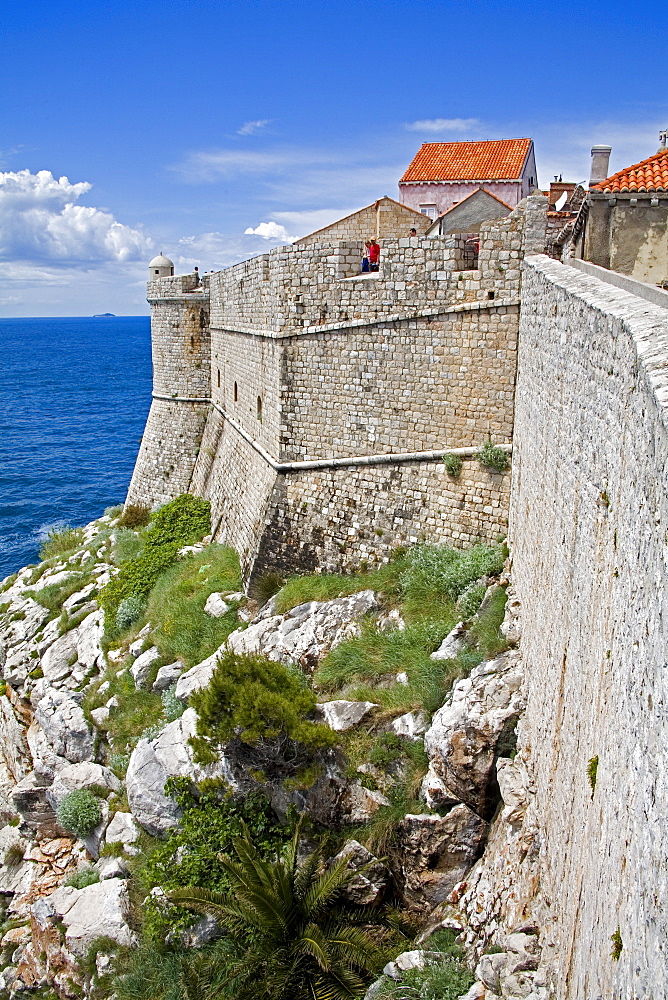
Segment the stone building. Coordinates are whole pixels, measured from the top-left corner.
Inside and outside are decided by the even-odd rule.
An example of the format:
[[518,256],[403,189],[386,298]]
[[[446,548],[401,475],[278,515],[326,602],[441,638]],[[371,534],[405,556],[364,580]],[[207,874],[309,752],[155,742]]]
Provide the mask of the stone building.
[[427,236],[443,236],[457,232],[477,233],[482,223],[506,217],[512,210],[510,206],[483,188],[478,188],[450,208],[433,223],[427,230]]
[[399,181],[400,202],[425,214],[434,220],[481,187],[513,208],[537,187],[537,175],[533,142],[530,138],[496,140],[424,143]]
[[668,151],[666,147],[666,133],[662,132],[659,152],[638,163],[607,177],[610,147],[593,147],[592,152],[592,175],[589,191],[575,225],[569,252],[575,256],[642,281],[658,284],[668,283]]
[[[546,199],[539,195],[524,202],[505,219],[480,227],[479,256],[472,258],[466,234],[440,239],[423,237],[384,240],[379,273],[360,274],[361,239],[282,247],[197,281],[194,275],[151,279],[147,293],[153,312],[154,397],[127,501],[156,505],[187,489],[212,500],[215,538],[238,549],[246,577],[268,570],[348,569],[385,560],[394,547],[425,539],[461,546],[505,533],[509,476],[488,470],[474,456],[486,438],[510,447],[512,436],[521,260],[527,249],[544,248]],[[454,448],[465,460],[458,478],[447,476],[441,457]]]
[[421,213],[388,197],[384,196],[373,203],[325,227],[294,241],[297,246],[340,240],[367,240],[375,237],[377,240],[398,239],[409,236],[411,228],[415,228],[418,235],[423,235],[430,225],[430,220]]

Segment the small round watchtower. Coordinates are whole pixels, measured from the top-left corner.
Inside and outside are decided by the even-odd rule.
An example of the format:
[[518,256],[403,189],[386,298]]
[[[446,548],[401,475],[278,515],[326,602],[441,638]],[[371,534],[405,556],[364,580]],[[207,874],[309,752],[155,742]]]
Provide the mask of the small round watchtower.
[[174,263],[169,259],[161,253],[152,259],[149,264],[149,279],[154,280],[160,278],[174,275]]

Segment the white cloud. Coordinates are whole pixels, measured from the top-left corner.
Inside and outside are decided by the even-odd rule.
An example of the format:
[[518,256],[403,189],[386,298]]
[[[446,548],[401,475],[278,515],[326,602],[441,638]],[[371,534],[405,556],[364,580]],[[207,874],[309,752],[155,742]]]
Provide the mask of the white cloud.
[[260,223],[255,229],[249,227],[244,231],[244,235],[256,235],[268,239],[281,240],[286,242],[290,239],[288,233],[284,226],[272,221]]
[[183,273],[191,271],[195,265],[199,267],[201,273],[211,270],[220,270],[239,262],[266,252],[274,246],[288,242],[285,238],[259,235],[255,233],[230,235],[218,232],[210,232],[202,234],[182,237],[178,242],[176,249],[168,255],[174,260],[176,273]]
[[481,127],[481,121],[476,118],[454,118],[450,119],[440,118],[418,120],[406,124],[406,128],[411,131],[434,133],[455,132],[465,132]]
[[272,119],[260,119],[258,120],[250,121],[246,122],[237,130],[237,134],[244,136],[257,134],[264,129],[267,125],[271,123]]
[[93,187],[89,182],[72,183],[64,176],[57,179],[46,169],[33,174],[27,169],[16,172],[0,172],[0,260],[29,261],[74,266],[87,266],[111,261],[122,262],[145,258],[152,245],[142,231],[119,223],[108,211],[75,203]]
[[305,151],[301,148],[266,151],[221,150],[210,152],[194,152],[188,155],[185,160],[171,167],[184,181],[192,183],[212,182],[246,175],[261,174],[277,175],[301,167],[334,162],[335,158],[332,154]]

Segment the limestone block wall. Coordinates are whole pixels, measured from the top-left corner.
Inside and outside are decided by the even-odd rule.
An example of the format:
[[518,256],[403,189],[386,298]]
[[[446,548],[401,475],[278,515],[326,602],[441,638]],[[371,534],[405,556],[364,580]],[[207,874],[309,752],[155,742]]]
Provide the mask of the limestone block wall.
[[291,572],[348,572],[387,561],[394,548],[424,541],[450,544],[457,548],[483,541],[495,541],[506,535],[510,480],[510,473],[493,473],[473,459],[465,460],[459,478],[448,477],[441,462],[418,462],[307,471],[277,477],[268,506],[264,529],[252,572],[254,578],[267,571]]
[[441,314],[388,323],[381,322],[354,329],[304,334],[284,342],[283,383],[287,388],[281,416],[281,458],[286,461],[392,452],[420,451],[478,445],[491,435],[497,443],[511,443],[519,306],[495,306],[484,301]]
[[[604,282],[543,256],[525,261],[520,337],[510,530],[514,585],[523,607],[522,651],[528,670],[528,707],[522,726],[522,751],[530,756],[534,790],[526,821],[536,829],[540,846],[540,892],[551,919],[545,940],[551,952],[550,995],[559,999],[660,1000],[668,995],[668,879],[668,840],[665,836],[668,806],[668,634],[665,605],[668,578],[668,311]],[[611,955],[611,935],[619,931],[623,948],[617,962]],[[587,778],[587,761],[599,757],[594,791]]]

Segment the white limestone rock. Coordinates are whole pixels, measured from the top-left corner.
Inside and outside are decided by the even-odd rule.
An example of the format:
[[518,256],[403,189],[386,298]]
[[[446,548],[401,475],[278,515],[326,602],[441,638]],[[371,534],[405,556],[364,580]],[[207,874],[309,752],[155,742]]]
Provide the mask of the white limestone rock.
[[77,658],[77,629],[72,629],[61,636],[46,650],[41,659],[40,664],[44,676],[50,684],[55,685],[70,675],[74,664]]
[[519,651],[511,650],[493,660],[482,663],[473,669],[469,677],[456,682],[445,704],[434,715],[431,726],[425,735],[425,748],[430,758],[430,767],[456,796],[481,816],[488,819],[496,804],[490,780],[495,761],[497,742],[507,721],[522,712],[525,703],[522,689],[523,671]]
[[91,582],[81,589],[73,594],[64,601],[62,606],[64,610],[71,614],[76,608],[78,611],[78,605],[84,604],[91,595],[95,592],[97,588],[95,583]]
[[47,569],[37,582],[29,588],[34,591],[39,591],[48,586],[65,583],[75,576],[75,572],[64,570],[57,572],[51,572]]
[[45,929],[60,917],[65,929],[65,944],[72,953],[83,957],[95,940],[103,936],[111,938],[119,945],[129,947],[136,945],[136,936],[129,928],[130,904],[126,881],[119,878],[110,878],[79,890],[71,887],[61,887],[47,897],[37,900],[32,906],[32,915],[41,928]]
[[63,768],[69,765],[69,761],[64,757],[57,754],[47,739],[46,735],[37,721],[33,720],[26,732],[26,739],[33,761],[34,772],[43,783],[50,784],[53,780],[56,773]]
[[104,631],[104,611],[100,609],[88,615],[80,624],[77,629],[77,643],[78,663],[88,671],[94,667],[104,665],[104,655],[101,645],[101,641]]
[[90,714],[94,722],[97,727],[104,727],[108,720],[110,715],[110,709],[105,705],[95,709],[91,710]]
[[441,953],[432,951],[416,950],[412,950],[401,953],[394,961],[387,964],[383,970],[383,974],[397,981],[401,980],[403,973],[413,969],[423,970],[429,965],[441,961],[443,957]]
[[504,805],[502,816],[505,821],[515,828],[521,824],[527,809],[529,780],[524,763],[520,758],[498,758],[496,762],[496,771],[499,788]]
[[137,689],[142,689],[146,687],[153,663],[160,658],[160,652],[156,646],[152,646],[147,650],[136,658],[130,670]]
[[381,806],[390,806],[390,800],[379,791],[371,790],[357,783],[347,785],[340,802],[339,811],[340,819],[352,824],[368,822]]
[[176,697],[183,701],[187,701],[191,694],[208,686],[216,668],[218,658],[227,646],[224,642],[216,651],[200,663],[180,675],[176,684],[175,693]]
[[455,658],[464,647],[464,637],[466,629],[463,622],[459,622],[444,639],[438,649],[431,654],[430,658],[433,660],[443,660]]
[[46,689],[35,708],[35,719],[41,727],[50,746],[57,755],[65,758],[72,763],[94,760],[94,738],[79,704],[66,694],[50,687]]
[[425,732],[427,728],[427,717],[425,713],[421,711],[412,711],[398,717],[391,722],[391,728],[396,735],[406,737],[417,741]]
[[219,618],[224,616],[229,609],[229,604],[224,601],[221,594],[216,592],[210,594],[205,603],[204,608],[204,612],[212,617]]
[[101,881],[115,878],[119,878],[123,879],[128,877],[130,873],[127,863],[123,858],[112,856],[103,856],[95,863],[94,867],[98,872]]
[[227,645],[236,654],[259,654],[283,663],[295,662],[307,669],[313,669],[327,652],[346,639],[359,634],[359,624],[364,615],[381,607],[378,597],[371,589],[327,602],[309,602],[296,607],[284,615],[279,615],[252,622],[246,629],[238,629],[229,636]]
[[115,813],[108,826],[106,831],[105,838],[107,844],[116,843],[121,843],[125,846],[135,844],[140,835],[140,830],[131,813],[119,811]]
[[324,721],[333,731],[345,731],[359,724],[366,715],[373,709],[378,707],[377,703],[339,700],[332,701],[318,704],[315,709],[324,716]]
[[234,782],[229,765],[222,756],[216,764],[203,767],[194,762],[188,739],[196,733],[197,716],[193,709],[187,709],[180,718],[167,725],[154,740],[141,739],[132,754],[126,776],[126,784],[130,808],[134,817],[147,832],[157,836],[176,825],[180,816],[180,811],[176,803],[164,794],[164,788],[167,778],[173,775],[184,775],[197,782],[207,777],[223,777],[233,786]]
[[180,659],[173,663],[160,667],[152,687],[152,691],[161,692],[172,686],[179,678],[185,669],[185,665]]
[[72,791],[83,789],[90,789],[96,786],[107,789],[111,792],[118,792],[121,788],[121,782],[109,768],[92,761],[70,764],[59,771],[56,776],[53,783],[46,793],[48,801],[55,811],[64,797]]

